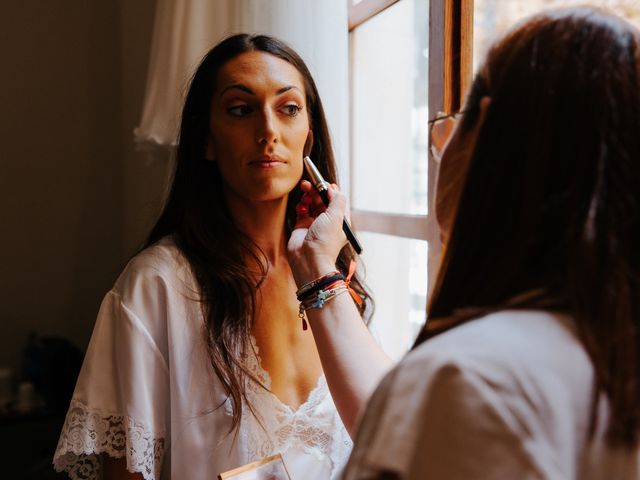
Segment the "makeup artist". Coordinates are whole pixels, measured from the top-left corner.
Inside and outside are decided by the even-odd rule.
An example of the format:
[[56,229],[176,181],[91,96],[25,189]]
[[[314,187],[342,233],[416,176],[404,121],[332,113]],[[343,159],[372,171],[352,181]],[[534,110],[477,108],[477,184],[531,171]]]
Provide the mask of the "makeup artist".
[[[355,440],[354,451],[343,476],[344,480],[397,479],[638,479],[640,474],[640,103],[640,32],[624,20],[591,8],[547,11],[516,27],[493,46],[472,85],[464,110],[458,114],[436,118],[431,135],[436,157],[442,155],[435,208],[444,238],[443,258],[428,308],[428,320],[412,351],[384,379],[369,404]],[[293,265],[299,283],[329,271],[343,237],[340,221],[345,209],[343,197],[335,192],[328,210],[312,223],[303,242],[304,229],[292,232],[299,255]],[[349,304],[334,302],[331,308],[313,311],[312,322],[337,328],[357,315]],[[444,134],[457,124],[449,143]]]
[[[327,182],[336,182],[336,167],[325,117],[316,86],[302,59],[282,42],[267,36],[236,35],[225,40],[206,54],[192,79],[183,110],[175,171],[167,202],[142,251],[131,260],[103,302],[54,458],[55,467],[75,478],[136,479],[213,479],[220,473],[281,452],[292,480],[325,480],[337,476],[352,449],[350,434],[361,409],[391,362],[373,340],[366,326],[372,308],[370,296],[352,265],[356,255],[340,241],[331,239],[330,263],[299,270],[299,279],[320,280],[298,291],[287,256],[287,244],[301,241],[290,237],[298,212],[314,213],[314,204],[295,206],[312,185],[303,181],[303,154],[309,154]],[[336,305],[353,313],[348,321],[320,324],[311,312]],[[297,295],[308,301],[301,311]],[[318,303],[320,288],[326,297]]]

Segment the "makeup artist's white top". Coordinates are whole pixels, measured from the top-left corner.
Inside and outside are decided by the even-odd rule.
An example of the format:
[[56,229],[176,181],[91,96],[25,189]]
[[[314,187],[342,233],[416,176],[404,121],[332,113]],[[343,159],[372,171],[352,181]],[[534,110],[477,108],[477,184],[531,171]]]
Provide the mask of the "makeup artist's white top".
[[[172,242],[166,238],[158,244],[145,250],[131,261],[103,301],[54,458],[55,469],[67,471],[72,478],[101,478],[97,453],[105,452],[114,457],[126,457],[129,470],[143,473],[145,479],[212,480],[220,473],[276,453],[282,453],[292,480],[324,480],[335,477],[348,458],[352,443],[339,417],[323,375],[304,404],[294,410],[280,402],[274,395],[248,380],[247,396],[260,417],[264,430],[253,415],[244,407],[238,435],[228,434],[231,424],[230,403],[210,366],[203,337],[203,318],[193,277],[186,261]],[[244,356],[245,365],[268,387],[271,383],[268,374],[261,367],[257,349]]]
[[640,478],[638,450],[613,450],[604,443],[604,428],[607,418],[607,401],[599,400],[600,417],[594,439],[587,441],[594,375],[592,364],[577,337],[570,318],[538,311],[503,311],[467,323],[429,340],[406,356],[382,382],[370,402],[355,441],[354,451],[345,471],[344,480],[376,479],[382,470],[396,475],[387,477],[401,480],[436,479],[459,480],[506,479],[593,480],[598,479],[635,480]]

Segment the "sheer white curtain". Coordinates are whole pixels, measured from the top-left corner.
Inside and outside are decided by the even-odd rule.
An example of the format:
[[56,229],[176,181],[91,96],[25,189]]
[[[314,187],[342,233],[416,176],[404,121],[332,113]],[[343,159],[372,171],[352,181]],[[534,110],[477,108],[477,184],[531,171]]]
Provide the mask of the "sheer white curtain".
[[213,45],[228,35],[241,32],[270,34],[287,42],[303,57],[316,81],[326,111],[339,165],[342,184],[346,187],[348,183],[346,163],[348,152],[348,49],[347,1],[340,0],[158,0],[156,10],[150,62],[144,104],[140,124],[135,131],[135,138],[141,148],[151,150],[155,147],[175,145],[177,136],[180,112],[188,81],[201,58]]

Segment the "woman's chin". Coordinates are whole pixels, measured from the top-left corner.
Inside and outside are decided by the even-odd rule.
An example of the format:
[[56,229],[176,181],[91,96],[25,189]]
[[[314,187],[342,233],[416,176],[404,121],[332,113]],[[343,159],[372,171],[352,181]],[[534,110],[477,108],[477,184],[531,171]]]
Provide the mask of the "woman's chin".
[[297,182],[284,182],[276,181],[274,182],[270,182],[261,186],[261,187],[257,185],[253,192],[253,198],[258,201],[271,202],[279,200],[286,200],[291,192],[297,187]]
[[251,195],[247,197],[251,202],[256,204],[265,203],[286,202],[291,191],[286,189],[268,189],[260,192],[255,191],[251,192]]
[[285,180],[284,179],[278,180],[271,179],[270,181],[261,182],[253,180],[237,185],[227,185],[226,191],[226,195],[230,201],[235,197],[238,201],[257,204],[264,203],[272,203],[280,201],[286,202],[290,193],[298,186],[298,180],[294,181],[289,179]]

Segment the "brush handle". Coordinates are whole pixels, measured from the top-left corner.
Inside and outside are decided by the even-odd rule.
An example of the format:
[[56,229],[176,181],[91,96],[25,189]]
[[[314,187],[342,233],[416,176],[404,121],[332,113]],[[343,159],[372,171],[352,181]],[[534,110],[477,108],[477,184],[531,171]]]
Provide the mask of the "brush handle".
[[[345,218],[343,221],[342,228],[349,242],[357,254],[361,254],[362,250],[362,247],[358,240],[353,232],[349,223]],[[327,208],[329,204],[328,190],[320,190],[319,194],[324,204]]]

